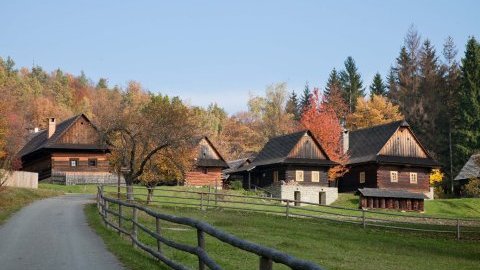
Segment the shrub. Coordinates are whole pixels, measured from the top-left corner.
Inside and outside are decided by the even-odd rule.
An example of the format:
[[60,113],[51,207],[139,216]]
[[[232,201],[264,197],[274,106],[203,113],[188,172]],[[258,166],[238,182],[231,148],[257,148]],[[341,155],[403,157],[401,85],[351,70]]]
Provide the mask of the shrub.
[[480,179],[478,178],[473,178],[475,179],[470,179],[467,184],[466,184],[464,189],[467,196],[474,197],[480,197]]
[[243,185],[242,181],[236,180],[235,181],[231,181],[229,185],[229,188],[233,190],[241,190],[243,189]]

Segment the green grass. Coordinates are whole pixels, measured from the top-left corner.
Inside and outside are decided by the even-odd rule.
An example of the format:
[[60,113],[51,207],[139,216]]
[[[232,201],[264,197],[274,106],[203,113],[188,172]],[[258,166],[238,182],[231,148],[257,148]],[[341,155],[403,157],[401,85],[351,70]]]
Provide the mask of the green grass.
[[24,206],[36,200],[59,195],[63,193],[58,191],[53,190],[18,188],[6,187],[4,188],[0,188],[0,224],[4,223],[12,214],[19,210]]
[[[242,238],[267,246],[275,248],[300,258],[310,260],[328,269],[477,269],[480,262],[480,249],[477,241],[456,241],[439,236],[427,237],[418,233],[405,233],[382,229],[377,230],[370,228],[363,230],[359,226],[307,219],[292,218],[248,212],[220,210],[200,211],[194,208],[174,207],[154,207],[158,212],[190,217],[208,222],[216,227]],[[225,269],[255,269],[258,265],[258,257],[236,249],[209,236],[206,239],[208,253]],[[89,216],[89,222],[104,239],[111,250],[129,267],[135,267],[135,264],[149,264],[155,261],[148,256],[140,256],[134,259],[124,255],[134,252],[128,241],[121,240],[116,233],[103,231],[95,206],[88,206],[86,210]],[[192,245],[196,244],[196,230],[162,221],[163,235],[172,240]],[[163,246],[166,255],[193,268],[197,267],[197,257]],[[140,213],[139,220],[153,229],[154,219]],[[154,247],[156,242],[144,233],[139,233],[139,239]],[[120,244],[120,240],[126,245],[116,248]],[[287,269],[276,265],[274,269]]]
[[66,193],[81,193],[96,194],[97,192],[97,185],[68,185],[70,186],[56,184],[40,183],[39,184],[39,189],[55,190],[58,191]]

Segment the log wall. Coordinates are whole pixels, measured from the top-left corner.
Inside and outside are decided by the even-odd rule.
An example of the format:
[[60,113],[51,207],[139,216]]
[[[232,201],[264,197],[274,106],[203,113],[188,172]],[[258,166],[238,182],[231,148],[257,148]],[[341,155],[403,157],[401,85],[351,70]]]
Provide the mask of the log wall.
[[426,153],[415,138],[409,129],[401,126],[387,142],[380,151],[378,155],[400,156],[405,157],[411,157],[426,158],[427,154]]
[[186,174],[185,181],[185,186],[213,186],[218,185],[219,188],[223,185],[221,179],[222,173],[221,168],[209,167],[207,173],[204,173],[204,168],[197,167],[191,171]]

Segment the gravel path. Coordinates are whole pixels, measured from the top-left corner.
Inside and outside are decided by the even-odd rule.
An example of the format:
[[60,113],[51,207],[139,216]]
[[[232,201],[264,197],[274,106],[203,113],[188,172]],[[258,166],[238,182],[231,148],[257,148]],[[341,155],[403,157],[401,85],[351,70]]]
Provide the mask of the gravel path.
[[0,269],[4,270],[41,269],[50,269],[54,270],[67,269],[124,269],[119,262],[106,248],[100,237],[89,227],[83,209],[84,204],[94,200],[94,195],[80,195],[72,194],[34,202],[21,210],[9,219],[7,223],[0,227]]

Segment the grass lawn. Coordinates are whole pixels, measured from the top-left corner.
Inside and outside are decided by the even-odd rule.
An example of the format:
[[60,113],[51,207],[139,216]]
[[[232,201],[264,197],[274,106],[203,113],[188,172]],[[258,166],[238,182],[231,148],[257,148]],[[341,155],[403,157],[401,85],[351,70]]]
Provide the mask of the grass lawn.
[[15,188],[9,187],[0,188],[0,224],[4,223],[8,217],[9,217],[24,206],[36,200],[59,195],[64,192],[54,191],[56,190],[39,189]]
[[97,185],[68,185],[70,186],[55,184],[41,183],[40,182],[38,186],[40,190],[41,189],[53,190],[65,193],[81,193],[96,194],[97,192]]
[[[365,230],[353,225],[306,219],[292,218],[248,212],[220,210],[200,211],[192,208],[176,207],[155,207],[160,212],[200,219],[237,236],[260,244],[275,248],[300,258],[310,260],[328,269],[477,269],[480,262],[480,247],[478,242],[448,240],[441,237],[424,237],[420,234],[391,231],[383,229],[377,230],[369,228]],[[86,209],[91,226],[102,236],[109,247],[123,263],[132,269],[140,269],[139,265],[154,269],[155,260],[145,255],[137,255],[139,251],[134,251],[129,241],[122,240],[112,231],[108,231],[102,226],[95,205],[89,205]],[[258,265],[258,257],[238,250],[207,235],[206,242],[208,253],[225,269],[255,269]],[[196,244],[196,230],[163,221],[162,226],[164,236],[175,241],[192,245]],[[197,260],[194,256],[162,246],[166,255],[193,268],[197,268]],[[154,229],[154,219],[141,214],[138,220]],[[154,247],[156,243],[144,233],[139,233],[140,239]],[[276,265],[274,269],[286,269]]]

